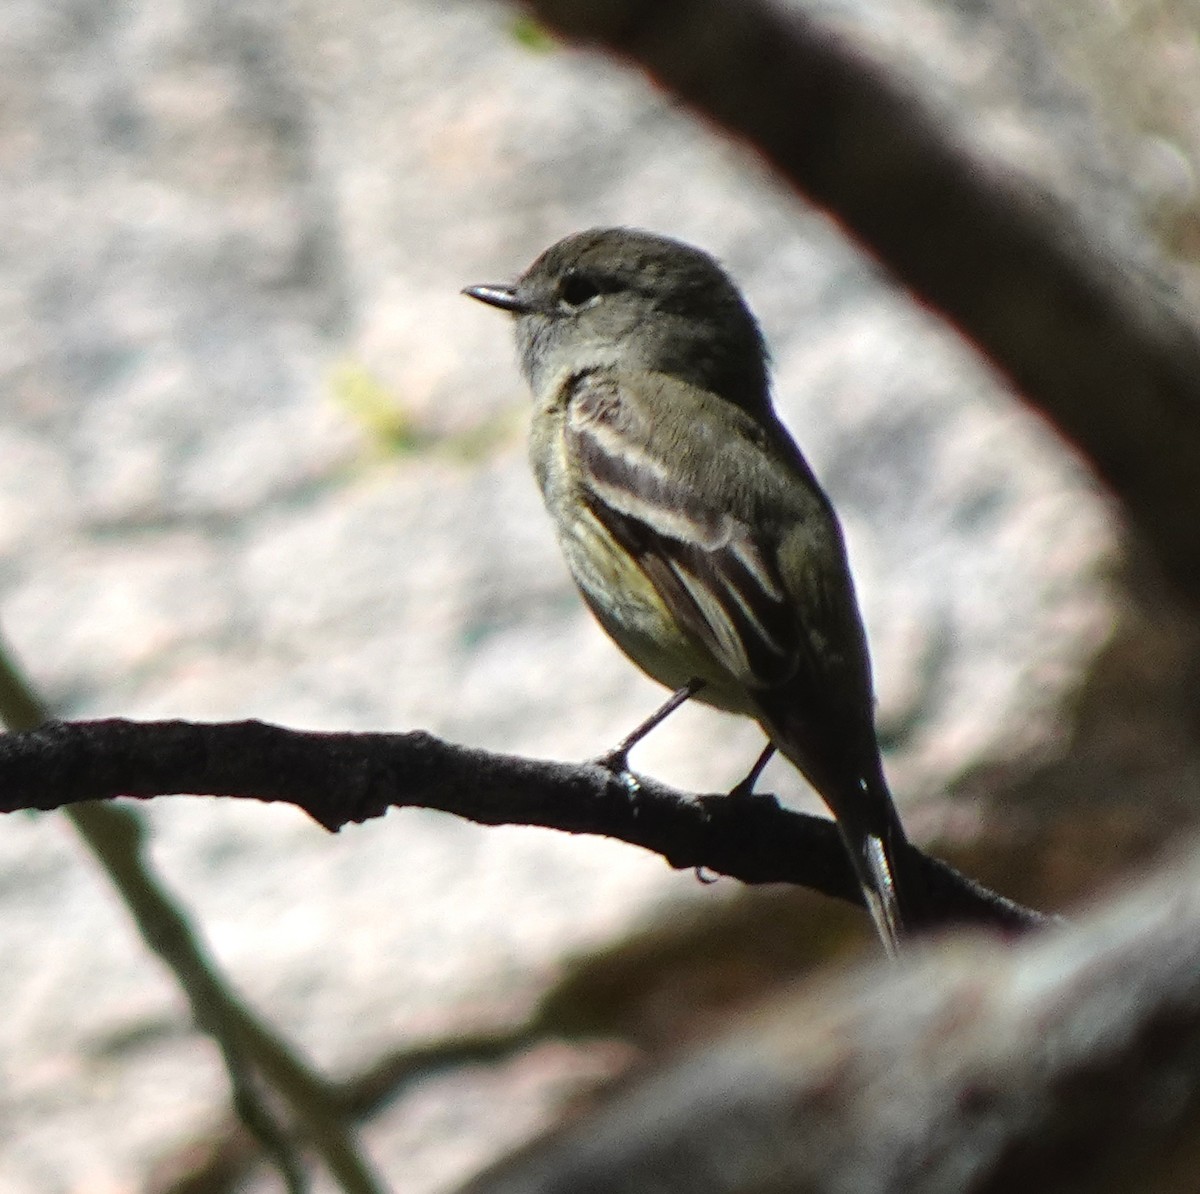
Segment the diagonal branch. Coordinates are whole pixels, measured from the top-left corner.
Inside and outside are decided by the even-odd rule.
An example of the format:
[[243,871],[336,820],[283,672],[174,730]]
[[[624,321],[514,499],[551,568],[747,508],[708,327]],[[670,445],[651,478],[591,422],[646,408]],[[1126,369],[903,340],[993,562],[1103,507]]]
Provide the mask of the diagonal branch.
[[[483,824],[520,824],[612,837],[660,854],[675,868],[702,868],[750,883],[785,882],[805,886],[835,898],[858,902],[860,895],[832,821],[783,809],[772,796],[692,795],[641,777],[631,784],[595,763],[568,764],[496,754],[447,743],[425,733],[320,733],[299,731],[255,721],[228,723],[110,721],[49,722],[30,732],[0,736],[0,810],[53,809],[83,801],[188,793],[294,804],[330,830],[381,815],[391,806],[437,809]],[[934,917],[939,923],[976,922],[1016,931],[1041,926],[1050,919],[980,887],[944,863],[913,850],[925,878]]]
[[553,31],[631,60],[700,113],[752,144],[788,182],[833,215],[908,288],[958,326],[1078,448],[1117,495],[1175,583],[1196,602],[1200,597],[1200,368],[1200,333],[1159,280],[1140,275],[1109,253],[1100,236],[1035,180],[1006,168],[954,132],[951,122],[853,42],[822,23],[822,14],[777,0],[530,0],[528,7]]
[[[289,1108],[340,1187],[349,1194],[374,1194],[382,1188],[361,1152],[331,1087],[280,1037],[241,1001],[217,968],[185,912],[155,874],[147,858],[144,817],[135,809],[82,800],[71,803],[65,814],[119,894],[149,949],[171,969],[190,1005],[197,1027],[211,1037],[223,1056],[237,1118],[279,1170],[288,1192],[308,1189],[293,1139],[258,1086],[261,1077]],[[0,644],[0,716],[8,726],[37,728],[54,725],[19,669]],[[22,735],[0,735],[0,742],[10,743]]]

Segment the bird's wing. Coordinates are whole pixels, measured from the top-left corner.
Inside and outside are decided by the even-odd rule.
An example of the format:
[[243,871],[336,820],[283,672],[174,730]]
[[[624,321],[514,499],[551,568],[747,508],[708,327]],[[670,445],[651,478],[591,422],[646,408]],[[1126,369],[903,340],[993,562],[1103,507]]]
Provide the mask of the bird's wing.
[[[807,624],[810,613],[822,617],[812,598],[790,591],[780,568],[779,549],[808,522],[829,520],[822,496],[805,486],[806,477],[765,452],[762,429],[734,407],[713,418],[713,404],[724,400],[666,375],[595,373],[578,379],[569,404],[565,427],[568,448],[579,465],[585,501],[604,528],[639,565],[670,612],[738,682],[751,691],[777,689],[802,671],[816,679],[821,666],[812,632],[823,638],[828,629]],[[814,577],[823,571],[814,559]],[[834,559],[835,572],[845,565]]]

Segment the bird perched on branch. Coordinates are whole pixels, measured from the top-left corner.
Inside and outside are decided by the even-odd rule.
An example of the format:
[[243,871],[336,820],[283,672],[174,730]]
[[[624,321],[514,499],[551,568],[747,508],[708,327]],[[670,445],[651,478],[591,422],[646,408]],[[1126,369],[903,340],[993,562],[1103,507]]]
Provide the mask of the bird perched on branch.
[[884,774],[876,733],[870,662],[839,524],[829,500],[770,404],[767,350],[759,326],[734,283],[709,255],[684,243],[644,232],[614,227],[581,232],[549,247],[514,284],[471,286],[464,293],[513,314],[522,370],[534,396],[530,459],[567,562],[582,596],[611,638],[651,677],[677,692],[666,710],[690,697],[758,721],[771,744],[747,781],[749,786],[774,747],[815,787],[834,816],[873,920],[889,953],[921,918],[922,892]]

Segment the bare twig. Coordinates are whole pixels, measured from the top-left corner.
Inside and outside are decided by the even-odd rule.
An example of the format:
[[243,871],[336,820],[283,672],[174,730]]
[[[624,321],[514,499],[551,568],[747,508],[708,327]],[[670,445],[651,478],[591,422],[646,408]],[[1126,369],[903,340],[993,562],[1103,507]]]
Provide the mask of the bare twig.
[[[424,807],[448,812],[483,824],[525,824],[616,838],[658,853],[677,869],[703,868],[751,883],[784,882],[802,885],[839,899],[859,902],[859,892],[832,821],[783,809],[772,796],[690,795],[641,777],[633,786],[599,765],[538,761],[448,744],[426,733],[312,733],[256,722],[201,724],[181,721],[143,722],[113,720],[46,724],[30,732],[0,738],[0,811],[59,808],[82,801],[188,793],[295,804],[330,830],[381,815],[390,807]],[[1045,924],[1046,918],[971,882],[948,865],[913,850],[925,878],[932,918],[938,923],[977,922],[1018,930]]]

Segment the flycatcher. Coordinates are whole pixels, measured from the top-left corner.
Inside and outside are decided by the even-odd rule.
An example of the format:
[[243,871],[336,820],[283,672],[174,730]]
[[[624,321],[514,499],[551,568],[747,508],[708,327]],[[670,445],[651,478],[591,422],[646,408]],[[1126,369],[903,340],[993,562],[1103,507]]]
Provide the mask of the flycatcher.
[[473,285],[464,293],[513,314],[521,367],[534,396],[530,459],[572,576],[599,623],[636,665],[657,681],[716,707],[756,719],[770,741],[820,794],[834,816],[881,939],[890,953],[920,916],[922,893],[881,766],[868,653],[839,524],[829,500],[770,404],[767,349],[758,325],[736,286],[711,257],[689,245],[650,233],[620,228],[583,231],[545,250],[514,285]]

